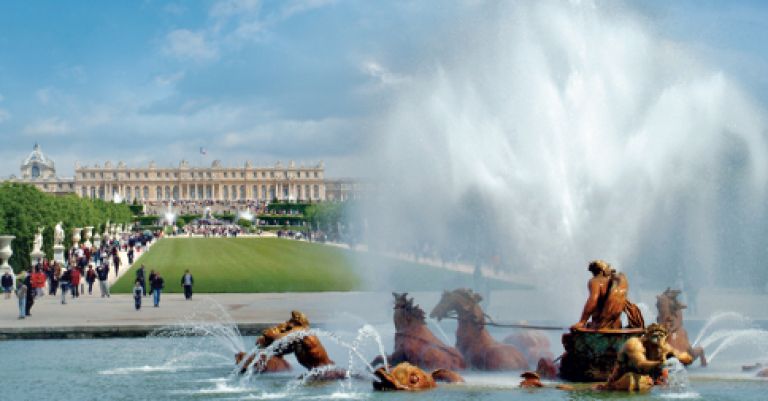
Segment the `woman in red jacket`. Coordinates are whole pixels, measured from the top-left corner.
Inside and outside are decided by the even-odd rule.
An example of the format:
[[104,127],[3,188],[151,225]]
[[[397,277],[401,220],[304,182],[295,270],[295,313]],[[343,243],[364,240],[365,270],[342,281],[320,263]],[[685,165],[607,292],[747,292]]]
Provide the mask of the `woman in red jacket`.
[[44,274],[39,267],[36,267],[30,281],[35,292],[35,296],[40,297],[44,295],[44,290],[46,278],[45,272]]
[[79,296],[79,287],[81,276],[80,270],[76,268],[72,268],[71,271],[71,281],[70,285],[72,292],[72,297],[74,298],[78,298]]

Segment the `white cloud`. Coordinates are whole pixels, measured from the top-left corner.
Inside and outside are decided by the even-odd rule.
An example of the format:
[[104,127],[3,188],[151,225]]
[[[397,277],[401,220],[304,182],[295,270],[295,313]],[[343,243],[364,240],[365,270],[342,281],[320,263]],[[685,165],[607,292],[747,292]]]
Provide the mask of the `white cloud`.
[[169,3],[162,9],[167,13],[175,15],[179,15],[184,14],[187,10],[187,8],[183,5],[175,3]]
[[244,14],[256,13],[260,10],[261,4],[260,0],[225,0],[214,3],[209,12],[209,16],[216,18],[226,18],[234,16],[241,16]]
[[36,96],[38,100],[41,104],[46,105],[50,102],[51,98],[52,90],[49,88],[43,88],[36,91]]
[[44,136],[49,135],[57,135],[71,132],[70,124],[66,121],[58,117],[53,117],[37,121],[24,127],[23,132],[28,135],[40,135]]
[[196,32],[184,29],[177,29],[167,34],[166,39],[166,43],[164,49],[167,54],[183,59],[199,61],[213,60],[218,58],[218,50],[213,42],[207,39],[205,33],[200,31]]
[[1,123],[10,119],[11,117],[11,115],[7,110],[0,108],[0,123]]
[[166,75],[159,75],[155,77],[154,82],[159,86],[168,86],[174,84],[185,77],[185,71],[178,71],[178,72]]
[[363,62],[360,69],[367,75],[377,80],[381,85],[393,85],[401,83],[407,80],[405,76],[393,73],[376,61],[368,60],[370,61]]
[[294,15],[315,9],[324,7],[332,4],[336,2],[336,0],[293,0],[295,1],[286,2],[286,6],[282,9],[281,16],[284,20]]

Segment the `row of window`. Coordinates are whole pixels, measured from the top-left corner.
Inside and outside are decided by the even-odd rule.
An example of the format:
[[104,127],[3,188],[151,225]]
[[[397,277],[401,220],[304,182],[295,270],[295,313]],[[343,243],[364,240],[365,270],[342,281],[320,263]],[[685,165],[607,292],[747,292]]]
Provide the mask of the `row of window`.
[[[318,171],[307,171],[303,172],[299,171],[295,173],[297,178],[319,178]],[[125,172],[125,177],[129,179],[132,178],[149,178],[149,172]],[[189,172],[189,177],[208,178],[216,177],[217,176],[210,171],[206,172]],[[176,172],[163,172],[165,173],[157,172],[152,175],[156,178],[178,178],[180,173]],[[269,178],[278,178],[291,177],[290,172],[278,172],[276,176],[275,171],[269,171]],[[97,178],[97,172],[84,172],[80,174],[84,180],[90,176],[91,180]],[[223,174],[223,178],[237,178],[238,172],[225,172]],[[117,172],[112,172],[111,177],[115,179],[119,177]],[[242,170],[239,174],[239,178],[245,178],[246,174]],[[98,178],[105,178],[104,172],[98,172]],[[261,177],[267,178],[267,172],[262,170]],[[258,172],[253,172],[253,178],[258,178]],[[109,172],[105,176],[109,177]]]
[[[155,191],[155,200],[161,200],[182,199],[181,195],[186,199],[214,199],[214,187],[210,185],[189,185],[181,188],[187,187],[182,195],[178,186],[156,186]],[[227,200],[247,200],[246,185],[234,186],[229,186],[223,185],[221,189],[221,198]],[[320,185],[298,185],[296,195],[298,200],[315,199],[320,199]],[[137,186],[133,188],[129,187],[125,188],[125,199],[152,200],[150,196],[150,189],[147,185],[142,188]],[[259,197],[259,185],[253,185],[251,198],[268,199],[277,198],[276,185],[261,185],[261,191]],[[82,187],[81,192],[82,197],[105,199],[105,187]],[[289,198],[289,186],[282,186],[282,199]]]

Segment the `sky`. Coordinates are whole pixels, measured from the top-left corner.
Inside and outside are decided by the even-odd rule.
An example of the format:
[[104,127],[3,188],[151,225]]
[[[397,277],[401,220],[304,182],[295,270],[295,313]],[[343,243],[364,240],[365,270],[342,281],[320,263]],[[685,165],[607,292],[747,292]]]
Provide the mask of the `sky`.
[[[20,165],[36,142],[56,162],[59,175],[72,175],[74,165],[124,161],[130,166],[142,166],[153,160],[162,166],[176,166],[182,158],[195,165],[207,165],[217,159],[232,167],[248,160],[259,166],[292,160],[307,166],[324,160],[328,177],[354,177],[380,130],[382,111],[391,105],[394,90],[422,67],[441,63],[437,56],[450,46],[443,33],[458,29],[472,29],[476,19],[468,18],[484,1],[240,0],[172,1],[8,1],[0,2],[0,177],[18,173]],[[765,106],[768,102],[768,2],[668,1],[654,0],[620,4],[643,16],[664,38],[680,42],[714,68],[722,70]],[[600,5],[616,6],[617,2],[596,2]]]

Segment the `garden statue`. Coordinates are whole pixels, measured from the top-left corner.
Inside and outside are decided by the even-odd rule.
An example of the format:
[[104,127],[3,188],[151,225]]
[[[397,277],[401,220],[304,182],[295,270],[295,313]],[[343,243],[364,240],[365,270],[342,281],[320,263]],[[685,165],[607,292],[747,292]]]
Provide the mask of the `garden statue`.
[[702,347],[693,348],[690,343],[687,333],[683,325],[683,317],[682,312],[687,306],[679,301],[677,298],[681,291],[667,288],[661,295],[657,296],[657,308],[658,312],[657,323],[663,325],[668,332],[667,341],[670,345],[679,351],[684,351],[688,353],[695,359],[699,358],[702,368],[708,364]]
[[62,222],[58,222],[55,227],[54,230],[54,246],[63,246],[64,238],[64,231],[62,227]]
[[[588,282],[589,295],[585,304],[579,321],[571,327],[570,332],[562,335],[562,342],[565,352],[560,359],[559,375],[562,379],[574,381],[606,381],[611,374],[616,356],[629,339],[641,336],[644,332],[644,319],[638,307],[627,299],[628,283],[626,276],[617,272],[607,263],[601,260],[594,260],[587,266],[593,277]],[[627,328],[622,328],[622,313],[626,314],[628,324]],[[551,370],[552,366],[546,366],[547,370]]]
[[617,273],[606,261],[596,260],[589,264],[588,269],[593,275],[588,284],[589,295],[584,307],[580,320],[571,328],[612,329],[622,329],[621,318],[622,311],[627,315],[628,323],[628,328],[644,328],[644,320],[638,307],[627,299],[628,282],[624,273]]
[[634,337],[627,340],[616,357],[614,368],[606,383],[596,386],[596,389],[605,390],[634,391],[648,391],[656,384],[663,383],[665,375],[664,366],[668,358],[675,358],[686,365],[692,363],[693,359],[688,353],[679,351],[666,342],[667,330],[656,322],[647,327],[644,334],[640,337]]
[[36,254],[41,252],[43,244],[43,235],[44,227],[38,227],[37,233],[34,236],[32,254]]
[[457,338],[456,347],[461,353],[469,367],[474,369],[495,371],[504,370],[520,370],[528,368],[527,360],[521,352],[513,346],[497,342],[486,329],[486,316],[479,304],[483,297],[468,289],[457,289],[451,292],[445,291],[439,303],[431,312],[430,316],[439,320],[448,317],[452,313],[456,313],[459,322],[456,334]]
[[[407,293],[400,294],[392,293],[395,299],[394,310],[395,340],[393,353],[386,357],[390,365],[396,365],[402,362],[408,362],[421,368],[428,369],[447,369],[458,370],[465,369],[466,365],[462,356],[456,349],[445,344],[441,341],[430,331],[425,322],[425,313],[419,306],[413,304],[413,298],[407,298]],[[382,362],[383,357],[379,356],[372,363],[373,367]]]
[[464,382],[463,378],[455,372],[444,369],[439,369],[428,374],[418,367],[407,362],[403,362],[388,370],[382,367],[376,370],[374,374],[378,380],[373,382],[373,386],[375,390],[384,391],[391,390],[414,391],[425,390],[435,388],[437,382],[457,383]]

